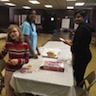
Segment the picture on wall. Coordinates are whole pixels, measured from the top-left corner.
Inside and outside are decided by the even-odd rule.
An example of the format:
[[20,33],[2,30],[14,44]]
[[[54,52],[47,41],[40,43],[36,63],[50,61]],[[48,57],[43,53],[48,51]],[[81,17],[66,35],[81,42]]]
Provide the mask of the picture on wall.
[[63,18],[62,21],[61,28],[69,29],[70,25],[70,18]]
[[41,24],[41,15],[36,15],[35,23],[37,24]]
[[21,15],[14,15],[14,22],[20,25],[21,23]]
[[27,15],[24,15],[23,13],[22,18],[22,22],[21,20],[22,24],[26,19]]

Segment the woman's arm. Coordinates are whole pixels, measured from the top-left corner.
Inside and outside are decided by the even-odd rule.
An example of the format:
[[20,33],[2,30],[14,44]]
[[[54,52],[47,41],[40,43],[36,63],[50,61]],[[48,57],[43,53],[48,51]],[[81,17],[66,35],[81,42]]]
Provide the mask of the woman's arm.
[[40,56],[40,52],[38,46],[36,48],[38,56],[39,54]]
[[36,55],[31,45],[29,36],[28,35],[24,35],[25,39],[25,40],[29,46],[29,49],[32,54],[34,58],[38,58],[38,57],[37,53]]

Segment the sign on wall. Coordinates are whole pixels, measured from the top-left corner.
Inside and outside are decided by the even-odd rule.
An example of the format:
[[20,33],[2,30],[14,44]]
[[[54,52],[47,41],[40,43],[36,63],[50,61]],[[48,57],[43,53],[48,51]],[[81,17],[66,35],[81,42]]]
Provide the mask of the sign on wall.
[[36,15],[35,23],[37,24],[41,24],[41,15]]
[[21,15],[14,15],[14,22],[20,25],[21,23]]
[[69,29],[70,25],[70,18],[64,18],[62,19],[61,28]]
[[22,24],[26,19],[27,15],[22,15],[22,22],[21,20]]

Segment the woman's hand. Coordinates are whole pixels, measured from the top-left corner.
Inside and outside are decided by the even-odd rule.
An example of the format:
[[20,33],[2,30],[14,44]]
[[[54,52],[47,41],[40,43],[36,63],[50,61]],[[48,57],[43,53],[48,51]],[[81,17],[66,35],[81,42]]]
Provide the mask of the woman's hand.
[[33,54],[33,56],[36,60],[38,58],[38,54]]
[[40,56],[40,52],[38,50],[36,55],[34,52],[33,56],[36,60],[38,57],[39,54]]
[[64,40],[64,43],[69,45],[72,46],[72,40]]
[[38,55],[41,55],[40,51],[37,51]]
[[12,59],[9,61],[11,65],[17,65],[18,63],[18,59]]
[[39,50],[37,46],[36,48],[38,56],[39,55],[41,55]]

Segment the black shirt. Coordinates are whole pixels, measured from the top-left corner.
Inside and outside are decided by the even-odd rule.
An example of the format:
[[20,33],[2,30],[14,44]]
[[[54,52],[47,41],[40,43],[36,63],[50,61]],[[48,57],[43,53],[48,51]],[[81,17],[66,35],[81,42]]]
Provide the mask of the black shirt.
[[84,23],[83,23],[79,25],[75,33],[75,35],[73,41],[73,45],[71,47],[71,52],[74,54],[84,54],[89,52],[90,51],[89,48],[91,40],[92,34],[92,30],[89,25],[88,25]]

